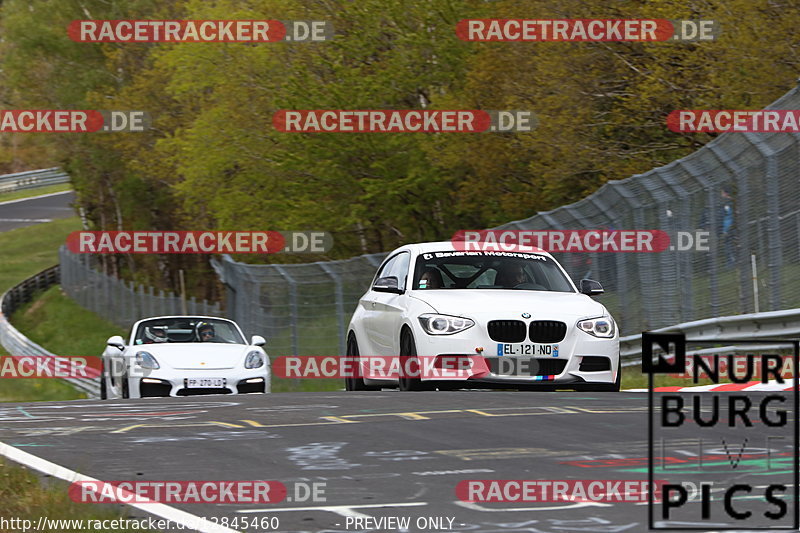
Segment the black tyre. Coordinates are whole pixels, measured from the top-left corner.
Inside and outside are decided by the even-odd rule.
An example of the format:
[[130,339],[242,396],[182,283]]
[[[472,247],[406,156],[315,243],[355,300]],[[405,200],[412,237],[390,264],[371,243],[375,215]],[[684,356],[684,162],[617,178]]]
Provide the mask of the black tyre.
[[617,376],[617,377],[611,389],[610,390],[615,392],[619,392],[621,389],[621,381],[622,371],[621,360],[618,359]]
[[107,380],[105,364],[105,358],[103,358],[102,363],[100,381],[100,397],[103,401],[107,399]]
[[399,389],[402,391],[420,391],[431,388],[424,383],[420,380],[420,365],[418,360],[416,347],[413,335],[408,329],[404,329],[401,335],[400,350],[400,364]]
[[[357,342],[354,334],[351,333],[348,337],[346,357],[353,361],[347,366],[355,372],[358,368],[359,358],[359,351]],[[368,390],[368,387],[366,386],[362,377],[350,376],[345,377],[345,386],[347,391],[361,391]]]
[[129,385],[128,379],[127,375],[123,375],[121,378],[122,384],[121,383],[122,393],[122,399],[126,399],[130,398]]

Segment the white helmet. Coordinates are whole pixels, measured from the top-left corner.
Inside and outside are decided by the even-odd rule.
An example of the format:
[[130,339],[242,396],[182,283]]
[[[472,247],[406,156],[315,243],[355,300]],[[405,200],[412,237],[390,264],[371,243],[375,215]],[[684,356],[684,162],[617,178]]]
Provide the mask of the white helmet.
[[168,342],[167,334],[167,330],[166,326],[150,326],[145,328],[144,334],[146,338],[155,343],[163,343]]

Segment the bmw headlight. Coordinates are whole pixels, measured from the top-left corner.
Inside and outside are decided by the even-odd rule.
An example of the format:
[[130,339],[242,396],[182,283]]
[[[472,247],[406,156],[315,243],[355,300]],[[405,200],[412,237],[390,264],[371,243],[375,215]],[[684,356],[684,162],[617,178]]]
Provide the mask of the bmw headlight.
[[447,335],[457,333],[466,330],[474,325],[474,321],[467,318],[436,314],[424,314],[419,317],[420,324],[425,331],[431,335]]
[[264,361],[263,357],[261,353],[257,351],[252,351],[247,354],[245,362],[245,368],[250,369],[258,368],[264,365]]
[[160,367],[158,363],[154,357],[148,352],[144,351],[136,352],[136,363],[139,367],[149,369],[159,369]]
[[579,329],[593,336],[600,338],[614,338],[616,327],[614,320],[611,317],[605,316],[578,321],[577,325]]

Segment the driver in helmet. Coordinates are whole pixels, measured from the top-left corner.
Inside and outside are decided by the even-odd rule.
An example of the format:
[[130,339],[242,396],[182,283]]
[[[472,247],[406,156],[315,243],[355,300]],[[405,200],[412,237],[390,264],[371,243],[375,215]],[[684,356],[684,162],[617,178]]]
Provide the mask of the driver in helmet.
[[168,340],[165,326],[151,326],[145,327],[144,334],[145,338],[144,339],[144,344],[157,343],[163,343],[168,342]]
[[502,268],[497,274],[495,280],[495,285],[500,285],[506,288],[513,288],[518,285],[523,284],[528,282],[526,273],[522,264],[518,263],[504,264]]
[[196,327],[196,332],[197,338],[199,342],[215,342],[216,339],[214,325],[208,322],[199,322]]

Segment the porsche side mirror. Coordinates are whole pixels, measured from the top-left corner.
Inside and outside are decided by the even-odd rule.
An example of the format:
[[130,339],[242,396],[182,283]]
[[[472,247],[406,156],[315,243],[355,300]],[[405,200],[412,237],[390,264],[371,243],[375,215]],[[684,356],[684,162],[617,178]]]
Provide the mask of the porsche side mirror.
[[256,346],[263,346],[266,344],[266,340],[264,337],[257,335],[253,335],[251,339],[251,345]]
[[604,289],[600,283],[596,281],[588,279],[582,279],[579,285],[579,289],[581,293],[591,296],[602,294],[604,293]]
[[118,348],[121,351],[123,351],[125,346],[125,342],[123,338],[118,335],[110,337],[107,341],[107,345]]

